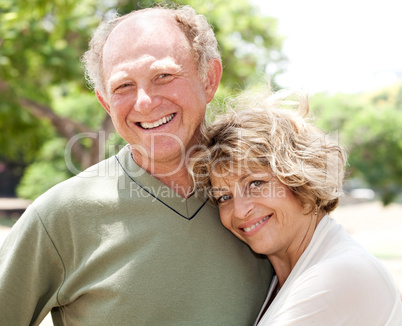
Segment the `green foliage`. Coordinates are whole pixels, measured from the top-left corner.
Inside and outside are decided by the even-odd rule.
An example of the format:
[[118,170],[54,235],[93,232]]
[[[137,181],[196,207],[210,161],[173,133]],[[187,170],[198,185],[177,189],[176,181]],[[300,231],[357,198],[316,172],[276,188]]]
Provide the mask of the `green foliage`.
[[187,4],[194,7],[199,13],[205,15],[211,25],[212,25],[220,47],[224,70],[222,78],[221,85],[218,95],[225,96],[237,90],[243,89],[256,83],[262,83],[265,85],[266,68],[268,64],[276,67],[269,77],[275,86],[274,79],[276,74],[280,72],[279,63],[284,61],[284,57],[281,53],[282,39],[277,32],[277,23],[274,18],[261,16],[257,8],[251,4],[248,0],[228,1],[224,0],[204,1],[194,0],[180,1],[180,3]]
[[100,21],[101,16],[96,19],[90,1],[50,1],[40,0],[28,1],[20,0],[18,1],[4,1],[1,9],[4,13],[1,26],[2,44],[2,52],[0,60],[3,64],[0,67],[1,76],[18,91],[19,95],[28,96],[32,99],[45,101],[49,99],[48,88],[50,84],[64,83],[70,81],[76,82],[85,88],[82,78],[82,72],[79,62],[80,57],[87,46],[87,41],[92,26]]
[[[196,8],[200,13],[205,15],[214,29],[221,51],[223,63],[224,71],[222,79],[222,86],[230,92],[234,89],[240,88],[242,89],[264,78],[266,73],[265,69],[268,64],[274,64],[283,61],[284,59],[280,52],[282,39],[277,35],[277,29],[276,20],[270,17],[264,17],[259,14],[258,9],[247,0],[229,1],[222,0],[203,2],[193,0],[187,2]],[[276,73],[280,71],[278,67],[276,72],[272,74],[271,78],[274,79]]]
[[[14,160],[18,158],[30,163],[42,144],[47,140],[49,134],[54,137],[54,133],[49,123],[34,117],[18,103],[18,98],[26,98],[48,106],[54,99],[51,86],[55,85],[68,89],[67,83],[73,83],[75,88],[87,93],[83,79],[79,59],[86,48],[91,26],[99,22],[101,17],[94,18],[93,8],[95,1],[47,1],[1,0],[0,5],[1,18],[0,31],[0,82],[4,82],[7,86],[1,89],[2,99],[0,110],[2,128],[0,154]],[[66,106],[61,110],[68,111],[70,107]]]
[[50,91],[52,95],[52,107],[54,112],[61,116],[76,120],[96,130],[98,130],[106,114],[94,94],[89,92],[83,92],[77,88],[75,84],[72,83],[68,85],[66,84],[53,86]]
[[60,151],[60,149],[64,149],[67,141],[60,138],[54,138],[44,144],[39,153],[36,161],[27,168],[21,181],[17,189],[17,195],[22,198],[33,200],[38,196],[50,188],[72,176],[66,167],[64,159],[64,151]]
[[350,164],[356,172],[356,174],[364,178],[373,188],[378,190],[385,206],[393,201],[402,187],[402,108],[398,106],[396,101],[397,97],[393,97],[390,91],[385,91],[386,96],[379,103],[377,94],[375,95],[366,109],[358,112],[353,119],[345,128],[345,136],[349,144],[353,144],[350,156]]
[[[32,193],[22,192],[29,198],[37,194],[34,189],[40,186],[45,189],[48,182],[65,178],[65,172],[40,182],[31,176],[37,172],[38,177],[47,176],[53,171],[55,175],[64,169],[54,167],[51,161],[43,162],[48,165],[42,172],[37,169],[38,162],[46,148],[41,148],[52,139],[61,140],[50,122],[33,116],[25,107],[21,107],[20,99],[27,99],[40,105],[50,107],[54,106],[61,115],[81,119],[81,115],[89,116],[85,119],[92,126],[99,128],[99,114],[105,116],[104,111],[99,109],[100,105],[81,106],[89,103],[82,98],[89,95],[83,77],[83,72],[80,66],[80,57],[87,47],[87,42],[93,27],[99,23],[103,16],[95,14],[101,9],[104,13],[108,9],[99,5],[98,1],[54,0],[0,0],[0,90],[1,94],[0,113],[0,158],[8,166],[35,164],[25,172],[29,175],[24,178],[24,184],[32,180]],[[56,96],[55,89],[64,89],[64,96]],[[63,154],[64,146],[57,149]],[[96,116],[94,108],[99,112]]]
[[351,118],[355,113],[364,109],[364,105],[360,100],[358,96],[351,94],[338,94],[333,96],[329,96],[324,93],[319,93],[310,98],[310,104],[314,113],[317,118],[317,122],[318,126],[327,132],[341,131],[344,126]]
[[[17,191],[20,196],[32,199],[54,184],[70,176],[62,157],[66,141],[50,121],[37,118],[21,105],[21,98],[49,108],[59,116],[67,118],[95,130],[99,129],[106,114],[97,101],[95,96],[87,89],[82,68],[79,60],[87,48],[89,38],[102,19],[116,12],[123,14],[137,9],[149,7],[163,1],[145,0],[0,0],[0,90],[2,98],[0,105],[0,160],[21,161],[32,164],[27,170]],[[206,15],[208,20],[213,26],[222,52],[224,71],[222,82],[217,97],[222,98],[235,90],[242,88],[265,75],[265,65],[282,61],[281,48],[281,40],[277,34],[275,20],[260,16],[259,12],[246,0],[233,1],[213,0],[208,1],[184,0],[177,3],[192,5],[198,13]],[[121,139],[117,136],[112,147],[108,141],[106,152],[113,152],[115,147],[121,145]],[[91,143],[84,140],[82,144],[89,152]]]
[[[190,5],[200,14],[204,15],[212,26],[220,47],[224,71],[217,97],[224,97],[234,92],[245,88],[258,82],[266,85],[266,68],[268,64],[273,67],[269,77],[274,87],[276,87],[274,79],[277,74],[281,72],[280,65],[285,59],[281,52],[282,40],[277,31],[277,21],[271,17],[262,16],[256,6],[252,5],[249,0],[238,0],[234,1],[218,0],[201,1],[197,0],[179,0],[174,2],[181,5]],[[119,1],[119,13],[126,13],[135,9],[148,7],[158,3],[172,3],[172,1],[142,1],[136,2],[128,1]]]
[[55,185],[65,180],[70,176],[66,170],[64,161],[57,161],[55,165],[54,162],[47,162],[44,161],[40,162],[36,162],[32,164],[27,168],[23,177],[17,189],[17,193],[18,197],[27,199],[32,200],[36,199],[39,195],[43,193]]
[[360,178],[378,193],[385,206],[394,200],[402,188],[402,107],[399,102],[402,91],[402,84],[376,93],[353,95],[340,94],[330,97],[323,94],[316,95],[311,101],[313,109],[317,116],[319,125],[324,129],[328,131],[338,130],[341,144],[345,146],[349,154],[348,160],[350,177]]
[[22,164],[30,164],[35,158],[37,153],[44,141],[46,141],[52,133],[52,127],[45,121],[41,121],[33,117],[30,113],[19,106],[18,104],[11,100],[7,101],[8,94],[2,94],[2,99],[0,102],[0,153],[1,161],[12,162],[18,162]]

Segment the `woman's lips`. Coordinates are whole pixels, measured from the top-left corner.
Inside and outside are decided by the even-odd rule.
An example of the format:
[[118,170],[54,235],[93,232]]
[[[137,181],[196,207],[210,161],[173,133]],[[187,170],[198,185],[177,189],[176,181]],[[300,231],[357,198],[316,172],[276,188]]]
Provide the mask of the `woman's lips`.
[[249,226],[242,228],[241,229],[246,233],[250,232],[252,230],[269,219],[273,214],[271,214],[263,218],[257,222],[253,224],[250,226]]

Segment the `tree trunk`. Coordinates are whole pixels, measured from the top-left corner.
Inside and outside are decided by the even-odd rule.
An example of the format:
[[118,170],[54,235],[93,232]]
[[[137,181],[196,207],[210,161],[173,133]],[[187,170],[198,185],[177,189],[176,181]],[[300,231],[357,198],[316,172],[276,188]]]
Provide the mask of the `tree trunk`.
[[[105,158],[105,143],[109,136],[114,130],[112,122],[109,115],[106,116],[102,124],[101,128],[98,132],[87,126],[71,119],[57,115],[51,108],[40,104],[25,98],[19,99],[20,105],[26,108],[35,116],[39,118],[44,118],[50,121],[60,135],[67,139],[69,148],[67,149],[74,160],[78,162],[83,170]],[[89,149],[81,144],[80,139],[82,138],[89,138],[92,144]]]

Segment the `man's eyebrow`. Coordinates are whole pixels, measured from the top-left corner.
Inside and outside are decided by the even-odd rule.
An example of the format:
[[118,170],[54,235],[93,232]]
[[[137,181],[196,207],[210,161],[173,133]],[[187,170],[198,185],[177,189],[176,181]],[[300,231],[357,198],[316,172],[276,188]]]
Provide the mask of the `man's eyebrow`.
[[168,68],[179,69],[177,70],[181,69],[180,65],[178,65],[171,60],[167,59],[163,60],[161,60],[153,63],[150,67],[151,70],[162,70]]
[[123,71],[119,71],[111,76],[108,81],[107,85],[110,90],[111,85],[113,85],[113,83],[121,79],[123,79],[127,77],[128,75],[128,73]]

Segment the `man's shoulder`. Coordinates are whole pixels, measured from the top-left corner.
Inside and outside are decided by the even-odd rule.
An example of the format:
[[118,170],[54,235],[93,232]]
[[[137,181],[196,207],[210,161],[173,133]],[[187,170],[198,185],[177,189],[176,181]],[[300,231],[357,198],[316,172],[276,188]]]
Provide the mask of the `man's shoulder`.
[[96,196],[103,193],[107,194],[114,189],[113,185],[117,183],[121,173],[116,162],[116,158],[112,156],[90,167],[76,175],[52,187],[36,199],[33,203],[34,206],[39,207],[44,206],[48,207],[51,206],[74,205],[74,203]]

